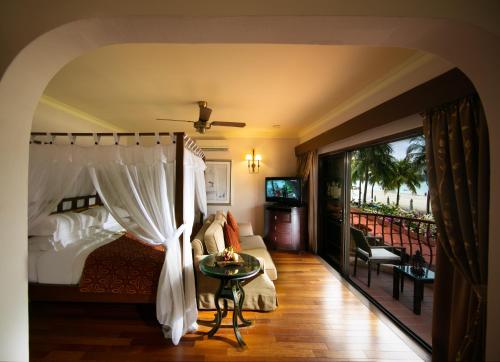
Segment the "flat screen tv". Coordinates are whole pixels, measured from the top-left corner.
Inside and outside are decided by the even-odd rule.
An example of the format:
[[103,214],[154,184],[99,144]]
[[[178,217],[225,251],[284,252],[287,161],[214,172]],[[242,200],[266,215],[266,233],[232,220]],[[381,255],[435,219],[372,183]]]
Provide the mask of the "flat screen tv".
[[301,182],[300,178],[294,177],[266,177],[265,182],[266,202],[273,202],[290,205],[297,205],[301,204]]

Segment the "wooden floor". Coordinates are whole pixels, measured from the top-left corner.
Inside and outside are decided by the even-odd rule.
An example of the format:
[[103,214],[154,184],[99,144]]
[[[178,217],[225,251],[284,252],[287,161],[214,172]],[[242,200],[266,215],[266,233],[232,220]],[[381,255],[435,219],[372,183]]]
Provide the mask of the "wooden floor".
[[[213,339],[208,339],[205,333],[209,328],[201,325],[197,332],[184,337],[177,347],[164,339],[155,318],[154,307],[148,306],[105,304],[33,303],[30,307],[30,355],[32,361],[58,360],[63,361],[272,361],[304,361],[349,360],[355,361],[390,360],[404,361],[421,360],[398,335],[372,312],[315,256],[307,254],[272,253],[278,269],[278,279],[275,284],[278,292],[279,306],[276,311],[268,313],[244,312],[245,317],[254,320],[254,325],[240,329],[248,347],[244,349],[238,347],[231,328],[222,328]],[[200,319],[213,319],[213,312],[205,311],[200,313]],[[228,317],[224,322],[231,325]]]

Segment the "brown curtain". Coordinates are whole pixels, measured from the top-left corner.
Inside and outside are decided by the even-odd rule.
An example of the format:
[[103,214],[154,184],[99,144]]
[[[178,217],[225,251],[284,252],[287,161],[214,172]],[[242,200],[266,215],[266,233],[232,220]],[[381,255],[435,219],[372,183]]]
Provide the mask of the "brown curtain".
[[312,151],[302,154],[297,157],[297,176],[301,177],[303,185],[306,185],[307,182],[313,165],[314,152]]
[[316,218],[317,190],[315,186],[317,182],[317,151],[311,151],[297,157],[297,175],[302,178],[303,190],[302,188],[303,198],[307,200],[308,212],[308,250],[317,253],[316,223]]
[[424,123],[431,203],[438,230],[436,277],[434,288],[433,331],[433,361],[482,361],[485,356],[486,309],[489,207],[489,188],[490,172],[488,131],[485,116],[478,95],[473,95],[466,98],[434,109],[426,113]]

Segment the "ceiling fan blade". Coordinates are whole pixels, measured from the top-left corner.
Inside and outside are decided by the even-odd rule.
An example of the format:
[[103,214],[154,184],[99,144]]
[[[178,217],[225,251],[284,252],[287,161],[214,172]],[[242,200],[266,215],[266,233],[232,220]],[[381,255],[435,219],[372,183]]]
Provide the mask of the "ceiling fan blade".
[[207,107],[200,107],[200,114],[199,119],[203,121],[208,121],[210,117],[212,111],[213,110]]
[[195,123],[194,121],[184,120],[171,119],[165,118],[156,118],[156,120],[168,121],[183,122]]
[[246,125],[246,123],[240,122],[223,122],[213,121],[215,122],[211,122],[210,126],[218,126],[235,127],[245,127]]

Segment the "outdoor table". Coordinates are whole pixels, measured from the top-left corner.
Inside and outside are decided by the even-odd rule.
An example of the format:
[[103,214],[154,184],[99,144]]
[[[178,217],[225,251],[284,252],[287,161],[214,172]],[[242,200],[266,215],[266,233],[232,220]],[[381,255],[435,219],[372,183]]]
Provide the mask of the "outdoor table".
[[401,293],[403,290],[404,280],[405,276],[414,281],[414,285],[413,304],[413,312],[418,315],[421,314],[421,302],[423,299],[424,284],[432,284],[434,281],[435,273],[431,270],[424,267],[424,271],[423,275],[419,276],[412,272],[410,265],[398,265],[393,267],[393,298],[399,300],[400,286],[401,288]]

